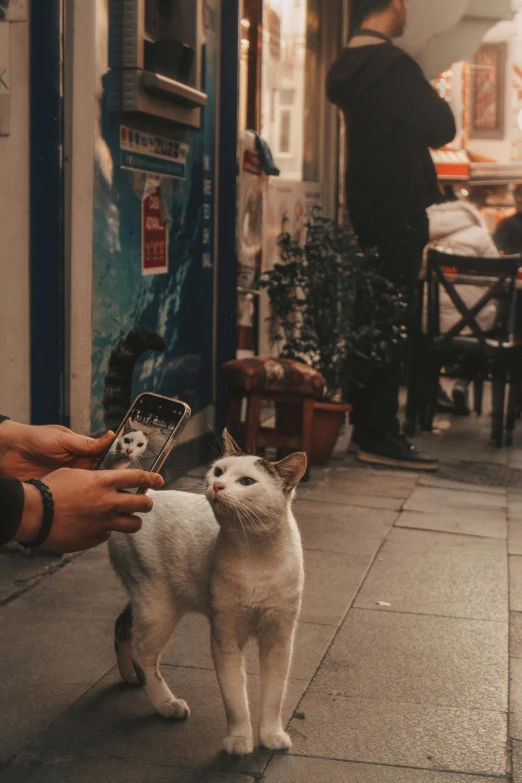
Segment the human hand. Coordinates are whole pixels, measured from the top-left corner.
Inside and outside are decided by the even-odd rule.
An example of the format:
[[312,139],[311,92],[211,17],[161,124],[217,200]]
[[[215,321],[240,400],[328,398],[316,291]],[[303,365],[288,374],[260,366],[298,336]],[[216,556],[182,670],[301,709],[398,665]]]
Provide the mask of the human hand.
[[114,438],[114,433],[108,432],[101,438],[95,439],[79,435],[66,428],[59,425],[31,426],[7,420],[0,423],[0,474],[17,478],[22,481],[32,478],[41,478],[53,470],[62,467],[89,469],[94,467],[97,462]]
[[[106,471],[94,471],[63,468],[46,475],[45,481],[52,493],[54,502],[54,521],[49,535],[41,548],[54,552],[67,553],[89,549],[107,540],[111,531],[126,533],[136,533],[141,527],[142,521],[136,514],[148,513],[152,508],[152,500],[149,496],[117,491],[134,487],[158,489],[164,484],[160,475],[139,470],[129,469]],[[24,484],[25,500],[22,522],[15,539],[20,542],[30,542],[36,538],[42,521],[43,507],[41,495],[37,488],[30,484]]]

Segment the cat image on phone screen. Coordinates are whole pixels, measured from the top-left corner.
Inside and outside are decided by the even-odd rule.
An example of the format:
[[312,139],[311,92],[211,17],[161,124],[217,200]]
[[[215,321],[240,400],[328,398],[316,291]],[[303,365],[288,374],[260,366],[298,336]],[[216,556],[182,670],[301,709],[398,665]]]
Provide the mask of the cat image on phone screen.
[[132,424],[129,424],[122,435],[115,440],[103,462],[103,469],[113,470],[126,468],[140,459],[144,454],[147,449],[149,439],[149,435],[142,431],[133,429]]

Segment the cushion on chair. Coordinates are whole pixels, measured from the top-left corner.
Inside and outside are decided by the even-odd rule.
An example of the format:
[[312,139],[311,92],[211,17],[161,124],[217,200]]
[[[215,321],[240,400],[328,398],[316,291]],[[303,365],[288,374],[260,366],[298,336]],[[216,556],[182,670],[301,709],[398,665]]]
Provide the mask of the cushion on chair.
[[289,392],[305,396],[322,397],[326,386],[324,378],[318,371],[307,365],[293,360],[269,357],[254,357],[229,361],[221,369],[223,379],[227,385],[246,392],[278,391]]

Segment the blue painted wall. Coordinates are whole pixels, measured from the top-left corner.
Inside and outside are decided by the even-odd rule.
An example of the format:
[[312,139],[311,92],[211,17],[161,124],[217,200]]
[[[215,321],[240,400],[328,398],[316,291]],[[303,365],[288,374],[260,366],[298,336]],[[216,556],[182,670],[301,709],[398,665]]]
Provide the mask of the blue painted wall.
[[[205,0],[205,44],[203,54],[203,90],[209,96],[201,131],[160,122],[155,133],[189,144],[185,181],[166,179],[163,187],[170,216],[169,229],[169,274],[141,276],[141,205],[146,175],[120,168],[120,125],[136,126],[136,122],[107,109],[106,92],[102,91],[101,139],[96,139],[111,157],[113,170],[112,179],[96,155],[94,211],[93,269],[92,429],[94,433],[103,429],[101,402],[108,357],[119,338],[135,328],[147,328],[160,332],[169,346],[166,354],[146,356],[138,365],[134,393],[147,390],[184,399],[196,413],[212,402],[214,372],[213,363],[214,219],[217,75],[218,71],[218,42],[216,0]],[[154,133],[154,126],[150,123],[145,130]],[[99,30],[107,30],[103,23]]]

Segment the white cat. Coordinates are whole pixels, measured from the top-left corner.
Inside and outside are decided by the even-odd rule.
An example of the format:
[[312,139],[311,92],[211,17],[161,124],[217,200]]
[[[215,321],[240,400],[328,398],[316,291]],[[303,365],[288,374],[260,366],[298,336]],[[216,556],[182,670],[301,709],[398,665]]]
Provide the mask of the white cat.
[[304,578],[301,539],[291,507],[295,487],[306,470],[306,456],[298,452],[276,463],[241,454],[231,437],[224,433],[225,455],[214,463],[206,477],[206,497],[175,491],[154,492],[154,510],[144,517],[142,530],[133,536],[113,534],[109,544],[111,561],[129,594],[130,602],[116,622],[116,649],[120,674],[127,683],[143,685],[156,711],[166,718],[185,719],[189,714],[187,703],[172,694],[159,672],[160,656],[177,624],[185,613],[201,612],[210,618],[212,654],[228,720],[228,734],[222,746],[229,754],[251,754],[254,744],[247,697],[243,649],[249,637],[255,637],[259,646],[261,698],[258,739],[268,749],[285,750],[292,744],[282,725],[281,710],[291,659],[294,633],[301,602]]
[[133,462],[139,459],[147,449],[149,437],[142,430],[134,430],[129,427],[120,438],[116,438],[103,462],[102,468],[114,470],[126,468]]

